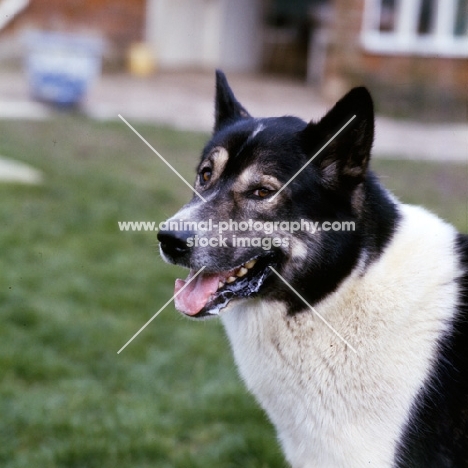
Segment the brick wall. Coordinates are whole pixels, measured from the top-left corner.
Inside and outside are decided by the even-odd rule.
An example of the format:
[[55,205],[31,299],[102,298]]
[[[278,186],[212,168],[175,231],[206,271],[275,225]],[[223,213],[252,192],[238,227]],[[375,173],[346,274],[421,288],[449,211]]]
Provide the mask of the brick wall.
[[128,47],[133,42],[143,39],[146,0],[31,0],[28,8],[9,24],[6,30],[1,33],[3,37],[20,31],[26,28],[34,28],[51,30],[87,33],[97,33],[106,39],[108,44],[106,58],[115,66],[120,66]]
[[335,11],[327,64],[325,85],[331,97],[335,98],[349,87],[362,84],[368,86],[377,98],[377,105],[381,110],[401,116],[416,117],[428,120],[467,120],[468,104],[468,59],[460,59],[406,55],[379,55],[365,52],[360,44],[360,37],[364,0],[333,0]]

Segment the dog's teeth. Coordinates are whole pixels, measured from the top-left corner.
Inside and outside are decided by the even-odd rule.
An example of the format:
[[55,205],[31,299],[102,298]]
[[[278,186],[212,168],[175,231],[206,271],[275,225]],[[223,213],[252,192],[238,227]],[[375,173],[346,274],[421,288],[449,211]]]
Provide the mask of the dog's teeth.
[[219,289],[221,289],[224,285],[225,284],[221,281],[219,281],[218,288]]
[[258,259],[253,259],[251,260],[244,265],[246,269],[251,269],[256,264],[257,260]]
[[248,269],[244,267],[241,267],[237,273],[236,274],[237,277],[242,277],[246,275],[248,271]]
[[227,283],[231,283],[235,281],[236,279],[236,277],[232,276],[231,276],[227,278],[226,281]]

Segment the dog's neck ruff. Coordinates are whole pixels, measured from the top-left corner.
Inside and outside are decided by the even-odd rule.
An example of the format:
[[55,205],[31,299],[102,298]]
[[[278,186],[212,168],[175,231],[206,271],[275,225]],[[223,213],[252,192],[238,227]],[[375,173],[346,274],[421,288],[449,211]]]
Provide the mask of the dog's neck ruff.
[[404,431],[411,408],[423,382],[427,380],[436,356],[438,339],[447,333],[456,310],[457,282],[460,273],[453,251],[456,234],[453,228],[429,213],[416,207],[401,206],[402,219],[386,248],[362,274],[358,265],[336,290],[316,305],[316,309],[358,352],[353,352],[309,310],[290,316],[285,303],[254,300],[227,311],[222,317],[240,372],[249,388],[256,396],[277,428],[285,453],[293,467],[356,468],[365,466],[394,467],[397,448]]

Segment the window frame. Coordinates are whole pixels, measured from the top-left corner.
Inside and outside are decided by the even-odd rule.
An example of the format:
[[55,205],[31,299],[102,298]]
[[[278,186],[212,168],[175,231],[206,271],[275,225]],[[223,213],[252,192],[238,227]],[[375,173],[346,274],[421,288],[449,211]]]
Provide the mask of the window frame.
[[463,58],[468,57],[468,32],[460,36],[455,35],[455,23],[457,11],[458,0],[435,0],[435,24],[432,32],[418,35],[418,20],[421,9],[422,0],[396,0],[395,31],[380,31],[379,27],[380,19],[380,8],[383,0],[365,0],[361,32],[361,44],[366,51],[386,55],[408,55],[435,56],[457,58]]

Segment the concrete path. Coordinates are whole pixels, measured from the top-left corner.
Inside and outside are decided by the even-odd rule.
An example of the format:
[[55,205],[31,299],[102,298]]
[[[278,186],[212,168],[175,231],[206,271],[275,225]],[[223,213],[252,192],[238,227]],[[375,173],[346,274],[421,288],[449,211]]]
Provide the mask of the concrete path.
[[[86,103],[87,112],[93,117],[105,119],[114,118],[120,113],[128,120],[138,120],[159,122],[185,129],[211,131],[213,123],[214,74],[198,73],[162,73],[148,80],[136,80],[126,76],[106,76],[92,90]],[[464,124],[424,124],[408,121],[400,121],[378,116],[376,123],[376,137],[374,147],[374,156],[381,157],[468,162],[468,122]],[[295,115],[306,120],[319,119],[330,106],[310,87],[292,80],[236,75],[227,76],[238,100],[255,116],[268,116]]]
[[[117,119],[119,113],[130,122],[144,121],[170,125],[178,128],[210,132],[213,122],[214,73],[182,72],[164,72],[147,79],[138,79],[125,75],[105,75],[92,88],[83,106],[85,113],[96,119]],[[374,146],[374,156],[381,157],[468,162],[468,123],[458,124],[424,124],[408,121],[395,120],[378,116],[376,123],[376,138]],[[300,82],[286,79],[232,74],[228,77],[237,97],[253,116],[295,115],[307,120],[320,118],[330,106],[310,87]],[[50,110],[28,99],[28,86],[24,76],[17,73],[1,73],[0,78],[0,118],[45,118],[50,115]]]
[[377,117],[375,127],[376,135],[373,153],[378,156],[407,159],[417,159],[441,161],[455,161],[468,163],[468,122],[464,124],[423,124],[415,122],[398,121],[382,117]]

